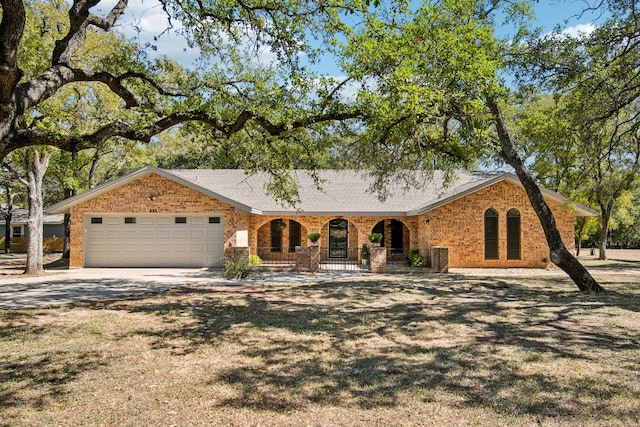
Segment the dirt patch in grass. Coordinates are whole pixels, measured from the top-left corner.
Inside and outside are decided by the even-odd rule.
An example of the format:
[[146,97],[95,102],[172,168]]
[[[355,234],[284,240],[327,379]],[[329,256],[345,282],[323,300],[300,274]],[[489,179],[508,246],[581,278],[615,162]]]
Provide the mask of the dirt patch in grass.
[[636,275],[603,271],[593,272],[609,291],[598,296],[575,293],[575,286],[559,274],[532,278],[449,275],[376,276],[316,284],[261,285],[225,287],[184,287],[147,297],[111,300],[52,309],[0,311],[0,425],[257,425],[366,426],[480,425],[493,426],[637,425],[640,421],[640,286]]

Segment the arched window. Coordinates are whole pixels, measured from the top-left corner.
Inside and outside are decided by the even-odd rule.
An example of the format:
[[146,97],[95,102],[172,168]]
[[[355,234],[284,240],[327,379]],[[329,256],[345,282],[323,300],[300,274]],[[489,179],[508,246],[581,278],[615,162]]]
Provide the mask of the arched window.
[[498,246],[498,214],[496,210],[492,209],[488,209],[484,215],[484,224],[485,246],[485,259],[490,260],[495,259],[499,259]]
[[294,220],[289,220],[289,252],[295,252],[295,246],[301,246],[302,236],[301,228],[301,224]]
[[519,211],[515,209],[510,209],[507,213],[507,259],[521,259],[521,217]]
[[270,242],[271,252],[282,252],[282,247],[283,231],[282,231],[285,226],[284,220],[280,219],[276,219],[271,221],[270,226],[270,237],[271,241]]

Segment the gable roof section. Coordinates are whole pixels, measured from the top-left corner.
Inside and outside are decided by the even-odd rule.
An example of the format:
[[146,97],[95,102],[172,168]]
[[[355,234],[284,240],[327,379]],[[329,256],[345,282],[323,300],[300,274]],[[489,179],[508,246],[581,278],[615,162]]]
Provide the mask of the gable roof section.
[[[24,208],[15,208],[13,211],[11,224],[16,225],[22,225],[27,223],[28,215],[28,210]],[[44,213],[43,218],[43,225],[59,224],[63,224],[64,220],[64,214],[52,214]],[[2,216],[0,216],[0,224],[6,224],[6,219]]]
[[[145,176],[154,173],[231,205],[246,212],[262,215],[328,215],[407,216],[420,215],[501,181],[505,181],[522,186],[515,175],[503,172],[480,172],[458,171],[455,180],[444,187],[444,173],[437,172],[419,188],[403,189],[398,185],[391,185],[388,199],[381,201],[370,189],[371,180],[362,172],[347,170],[323,170],[318,172],[320,179],[320,189],[306,171],[293,171],[298,184],[300,203],[296,208],[284,206],[265,191],[265,186],[271,178],[266,174],[249,175],[242,170],[183,169],[167,170],[146,166],[127,175],[49,207],[48,213],[66,213],[73,206]],[[566,204],[566,199],[557,193],[542,188],[545,198]],[[597,215],[596,211],[581,205],[576,205],[575,214],[579,216]]]
[[72,207],[85,201],[90,200],[103,194],[151,174],[156,174],[192,189],[212,197],[230,204],[235,207],[255,214],[250,206],[241,204],[234,200],[230,199],[207,188],[186,180],[165,170],[149,165],[135,171],[82,193],[55,204],[46,209],[47,213],[68,213]]

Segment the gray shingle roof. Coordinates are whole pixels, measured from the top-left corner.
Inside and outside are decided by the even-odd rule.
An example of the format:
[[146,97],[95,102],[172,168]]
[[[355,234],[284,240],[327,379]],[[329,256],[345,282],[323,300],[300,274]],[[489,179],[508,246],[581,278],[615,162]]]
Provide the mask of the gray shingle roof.
[[[164,170],[149,165],[138,170],[51,206],[47,209],[48,213],[67,213],[77,204],[152,173],[157,174],[251,213],[266,215],[356,215],[379,216],[409,216],[422,214],[503,180],[520,185],[518,178],[512,174],[504,172],[473,172],[461,170],[456,172],[454,178],[445,183],[445,173],[435,172],[427,179],[420,173],[414,174],[414,181],[421,184],[407,189],[394,180],[388,187],[388,197],[383,201],[370,189],[374,179],[363,172],[330,170],[319,171],[320,189],[308,172],[300,170],[294,172],[298,187],[300,203],[294,208],[278,201],[265,189],[271,178],[268,174],[247,175],[243,170],[184,169]],[[597,211],[576,203],[575,216],[595,216]],[[544,197],[563,203],[567,200],[558,193],[541,188]]]
[[[28,217],[28,210],[24,208],[15,208],[12,213],[12,224],[17,225],[26,224]],[[62,224],[64,221],[64,214],[49,214],[45,212],[43,215],[43,224]],[[2,216],[0,216],[0,224],[5,224],[5,218]]]
[[[389,196],[382,201],[371,188],[372,178],[361,172],[356,171],[324,170],[317,172],[320,178],[319,189],[310,174],[302,170],[293,172],[297,182],[300,202],[296,207],[299,214],[405,215],[411,212],[415,213],[446,199],[504,176],[504,172],[477,172],[461,171],[457,172],[454,180],[445,186],[445,178],[443,172],[436,172],[429,180],[416,175],[421,184],[418,188],[403,189],[401,185],[389,185]],[[255,211],[265,214],[278,214],[292,211],[292,207],[283,205],[266,192],[265,187],[271,177],[267,174],[247,175],[243,170],[192,170],[179,169],[165,171],[193,184],[207,189],[225,198],[250,207]]]

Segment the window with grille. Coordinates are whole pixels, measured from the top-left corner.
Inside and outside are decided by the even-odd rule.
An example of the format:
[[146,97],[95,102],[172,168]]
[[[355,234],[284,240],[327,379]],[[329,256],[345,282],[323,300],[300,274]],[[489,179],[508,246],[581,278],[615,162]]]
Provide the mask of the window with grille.
[[499,259],[498,244],[498,214],[496,210],[492,209],[488,209],[484,215],[484,225],[485,247],[485,259],[490,260]]
[[510,209],[507,213],[507,259],[521,259],[521,217],[519,211],[515,209]]

